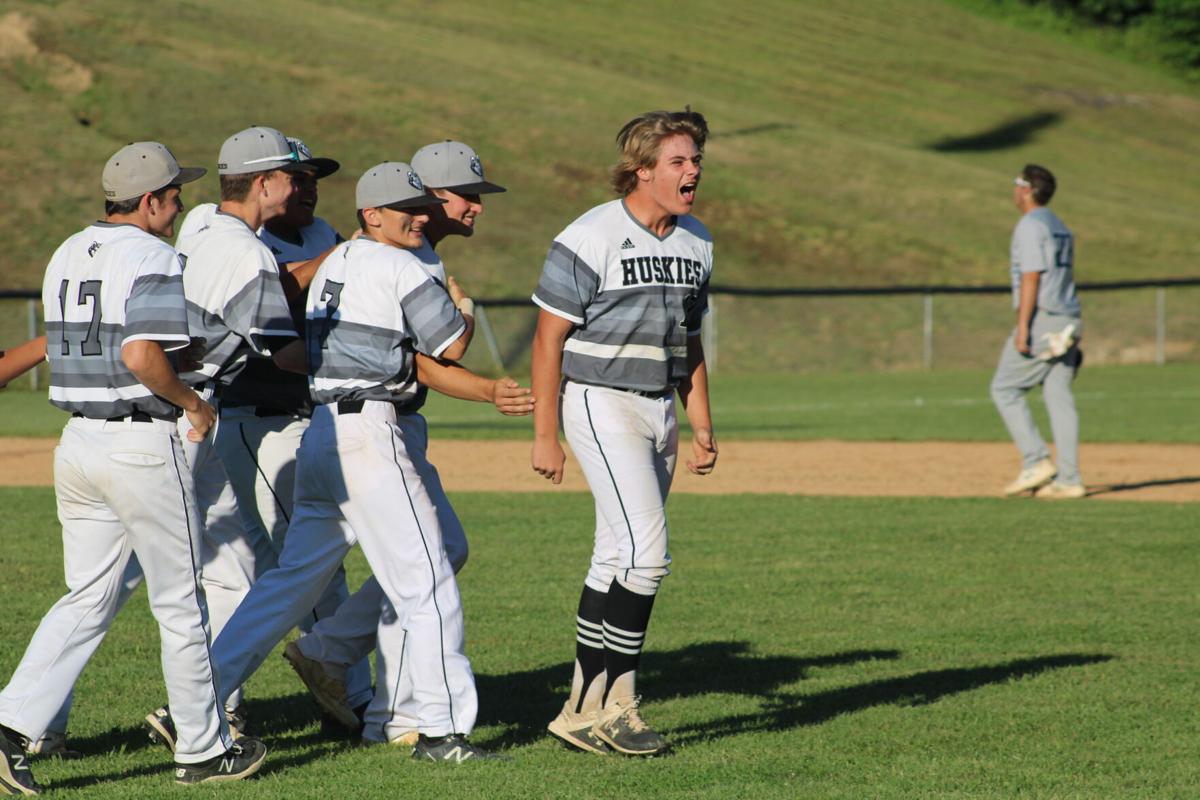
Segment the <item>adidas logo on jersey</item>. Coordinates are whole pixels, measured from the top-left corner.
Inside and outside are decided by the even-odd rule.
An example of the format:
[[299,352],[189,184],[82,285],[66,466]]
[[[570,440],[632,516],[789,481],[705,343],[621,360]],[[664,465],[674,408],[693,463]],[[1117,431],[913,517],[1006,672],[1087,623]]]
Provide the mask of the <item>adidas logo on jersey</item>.
[[634,243],[628,238],[626,238],[620,247],[621,250],[635,249]]

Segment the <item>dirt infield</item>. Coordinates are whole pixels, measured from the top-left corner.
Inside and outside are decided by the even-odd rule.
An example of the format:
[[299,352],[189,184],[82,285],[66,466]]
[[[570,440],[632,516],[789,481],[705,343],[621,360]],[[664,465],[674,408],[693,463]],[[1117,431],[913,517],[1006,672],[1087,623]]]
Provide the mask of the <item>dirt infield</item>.
[[[793,442],[732,442],[722,442],[717,471],[702,479],[679,467],[673,492],[714,494],[743,493],[861,496],[927,496],[950,497],[995,496],[1018,469],[1018,458],[1011,443],[914,443],[817,441]],[[1200,502],[1200,445],[1091,444],[1081,447],[1081,460],[1091,496],[1100,499]],[[511,441],[446,441],[434,441],[430,450],[448,491],[491,491],[534,492],[556,488],[529,470],[529,444]],[[0,485],[50,485],[54,439],[0,438]],[[563,490],[587,490],[576,463],[569,459]]]

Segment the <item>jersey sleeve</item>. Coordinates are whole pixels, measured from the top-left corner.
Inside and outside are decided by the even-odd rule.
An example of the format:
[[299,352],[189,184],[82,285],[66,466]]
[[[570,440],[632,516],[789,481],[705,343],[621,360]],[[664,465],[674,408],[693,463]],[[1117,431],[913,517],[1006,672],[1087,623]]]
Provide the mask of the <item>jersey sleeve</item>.
[[545,260],[541,277],[532,298],[535,304],[549,312],[579,325],[585,324],[587,309],[599,294],[601,280],[599,272],[602,255],[597,247],[587,239],[561,235],[552,244]]
[[701,333],[703,317],[709,312],[709,277],[706,276],[696,295],[685,299],[685,311],[686,315],[685,324],[688,336],[697,336]]
[[1030,218],[1025,218],[1020,221],[1014,232],[1014,249],[1017,262],[1022,273],[1043,272],[1049,269],[1052,265],[1048,260],[1047,255],[1048,249],[1046,245],[1049,238],[1049,233],[1045,226]]
[[237,273],[238,279],[244,283],[228,300],[223,309],[223,318],[227,326],[245,339],[256,352],[267,357],[294,339],[299,338],[292,321],[290,310],[281,284],[277,267],[267,248],[263,247],[244,257]]
[[466,320],[454,305],[446,291],[442,288],[417,263],[410,263],[403,266],[398,280],[401,311],[405,321],[405,330],[411,335],[416,350],[432,357],[438,357],[466,331]]
[[164,246],[157,247],[142,260],[133,279],[129,295],[126,300],[122,345],[136,340],[149,340],[158,342],[168,351],[186,346],[189,341],[187,314],[179,259],[174,250]]

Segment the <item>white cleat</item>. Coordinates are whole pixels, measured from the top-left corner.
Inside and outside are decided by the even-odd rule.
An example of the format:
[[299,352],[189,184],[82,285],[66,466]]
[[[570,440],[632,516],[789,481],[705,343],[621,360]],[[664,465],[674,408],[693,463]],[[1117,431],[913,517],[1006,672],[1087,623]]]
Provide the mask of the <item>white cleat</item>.
[[1056,466],[1048,459],[1045,459],[1022,471],[1015,480],[1006,486],[1004,492],[1008,496],[1013,496],[1037,489],[1050,483],[1057,474]]
[[1034,497],[1041,499],[1077,499],[1087,497],[1087,489],[1081,484],[1065,484],[1054,481],[1040,488],[1035,492]]

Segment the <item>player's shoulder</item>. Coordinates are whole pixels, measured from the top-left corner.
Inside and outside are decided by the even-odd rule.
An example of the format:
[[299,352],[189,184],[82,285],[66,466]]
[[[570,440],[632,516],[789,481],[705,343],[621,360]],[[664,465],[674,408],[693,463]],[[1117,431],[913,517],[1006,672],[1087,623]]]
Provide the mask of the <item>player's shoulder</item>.
[[581,248],[606,246],[610,241],[625,224],[625,213],[620,199],[598,205],[585,212],[565,227],[555,238],[556,242],[578,252]]
[[1015,230],[1020,233],[1029,233],[1044,234],[1048,233],[1054,228],[1058,218],[1050,209],[1043,206],[1039,206],[1024,214],[1018,222]]
[[676,222],[677,228],[691,236],[710,244],[712,243],[712,236],[707,227],[699,219],[689,214],[677,217]]

